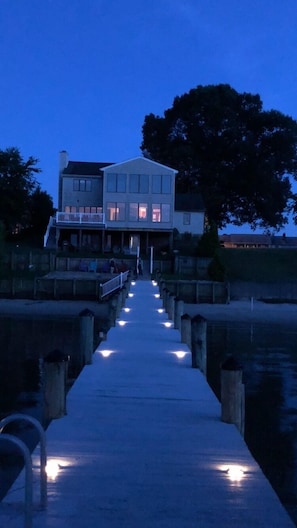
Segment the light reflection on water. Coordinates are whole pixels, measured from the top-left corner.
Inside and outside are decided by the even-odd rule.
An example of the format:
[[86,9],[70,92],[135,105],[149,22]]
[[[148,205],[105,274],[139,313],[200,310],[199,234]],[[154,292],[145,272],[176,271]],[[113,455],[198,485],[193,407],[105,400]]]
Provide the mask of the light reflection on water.
[[229,353],[234,355],[243,366],[243,380],[245,384],[246,396],[246,415],[245,438],[247,445],[297,525],[297,367],[297,328],[289,325],[273,325],[257,323],[208,322],[208,381],[219,399],[220,392],[220,365]]

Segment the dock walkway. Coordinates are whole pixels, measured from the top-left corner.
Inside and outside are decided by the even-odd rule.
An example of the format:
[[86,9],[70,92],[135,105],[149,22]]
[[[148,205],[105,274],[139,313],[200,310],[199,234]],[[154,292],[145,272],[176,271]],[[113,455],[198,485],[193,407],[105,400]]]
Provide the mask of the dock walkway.
[[[139,280],[129,289],[133,297],[128,297],[126,303],[129,312],[122,310],[120,318],[125,324],[121,327],[119,319],[94,354],[92,364],[85,367],[67,396],[67,416],[51,423],[46,433],[48,460],[54,459],[59,462],[59,471],[55,479],[48,481],[48,508],[44,511],[38,511],[39,486],[38,463],[38,447],[33,455],[34,467],[34,505],[33,528],[211,528],[294,528],[293,523],[255,461],[235,426],[222,423],[220,419],[220,405],[200,371],[191,368],[191,355],[186,345],[181,344],[179,331],[165,326],[168,316],[159,311],[162,306],[157,287],[149,280]],[[22,473],[0,505],[0,525],[18,528],[23,527],[22,506],[24,493]],[[227,469],[239,464],[243,470],[241,480],[233,480]]]

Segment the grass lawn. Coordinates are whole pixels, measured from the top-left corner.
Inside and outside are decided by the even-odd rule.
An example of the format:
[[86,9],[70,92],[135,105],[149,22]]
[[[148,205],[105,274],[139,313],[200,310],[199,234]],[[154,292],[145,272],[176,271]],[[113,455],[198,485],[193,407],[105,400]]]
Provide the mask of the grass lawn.
[[223,248],[219,250],[220,258],[225,267],[227,280],[234,280],[257,281],[262,282],[297,281],[297,249],[256,249],[250,248],[226,249]]

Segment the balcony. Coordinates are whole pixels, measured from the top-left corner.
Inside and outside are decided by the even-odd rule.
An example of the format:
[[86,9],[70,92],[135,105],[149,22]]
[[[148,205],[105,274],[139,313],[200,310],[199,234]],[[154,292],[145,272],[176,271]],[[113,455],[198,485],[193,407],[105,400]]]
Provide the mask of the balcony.
[[73,212],[69,213],[63,212],[56,212],[55,223],[59,225],[70,225],[74,224],[85,225],[89,225],[105,227],[105,213],[83,213]]

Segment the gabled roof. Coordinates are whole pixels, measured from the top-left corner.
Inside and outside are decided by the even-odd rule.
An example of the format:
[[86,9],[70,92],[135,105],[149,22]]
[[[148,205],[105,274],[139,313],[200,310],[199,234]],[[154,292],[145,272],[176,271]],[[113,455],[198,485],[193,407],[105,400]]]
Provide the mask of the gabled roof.
[[[123,164],[129,163],[140,160],[146,162],[144,163],[152,164],[161,168],[162,168],[173,171],[175,173],[179,172],[171,167],[170,167],[155,161],[148,158],[146,158],[142,156],[139,156],[134,158],[123,161],[118,163],[112,164],[115,168],[118,166],[125,165]],[[107,167],[108,166],[104,167],[107,168]]]
[[176,193],[175,198],[175,211],[194,212],[203,212],[205,209],[202,198],[201,194],[197,193]]
[[93,162],[71,161],[69,161],[67,166],[62,172],[63,174],[80,175],[97,175],[105,167],[113,164],[114,163]]

